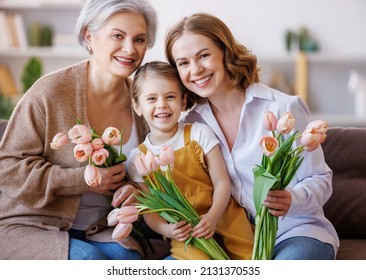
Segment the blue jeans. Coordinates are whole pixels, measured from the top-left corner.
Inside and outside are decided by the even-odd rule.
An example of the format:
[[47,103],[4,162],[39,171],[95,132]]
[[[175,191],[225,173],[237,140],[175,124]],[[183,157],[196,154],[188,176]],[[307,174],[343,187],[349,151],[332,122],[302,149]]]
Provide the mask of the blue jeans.
[[316,239],[308,237],[293,237],[282,241],[274,247],[274,260],[335,260],[335,255],[333,246],[327,243],[324,243]]
[[[335,256],[333,246],[327,243],[324,243],[316,239],[307,237],[292,237],[277,244],[274,249],[274,260],[334,260]],[[171,256],[169,256],[164,259],[167,260],[176,260]]]
[[141,260],[142,258],[140,254],[136,251],[129,250],[125,248],[119,244],[115,242],[98,242],[87,240],[83,231],[74,230],[70,230],[69,260]]

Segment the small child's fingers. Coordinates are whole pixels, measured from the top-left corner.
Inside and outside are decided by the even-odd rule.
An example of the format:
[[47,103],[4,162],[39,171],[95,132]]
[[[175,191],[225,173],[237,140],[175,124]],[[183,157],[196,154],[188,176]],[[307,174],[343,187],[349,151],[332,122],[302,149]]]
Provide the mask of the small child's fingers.
[[170,224],[172,225],[172,229],[175,230],[176,230],[186,225],[187,225],[191,226],[184,221],[179,221],[178,223]]
[[205,227],[206,225],[206,221],[202,220],[193,228],[193,231],[198,231]]
[[197,227],[199,228],[195,227],[193,230],[192,236],[193,235],[195,237],[201,238],[210,233],[210,228],[205,225],[201,227]]
[[208,239],[212,237],[213,237],[213,236],[215,232],[216,231],[212,231],[204,237],[206,238],[204,239]]
[[186,235],[189,235],[192,230],[191,225],[183,221],[173,224],[171,224],[171,230],[173,235],[177,237],[179,234],[180,238],[181,238]]
[[188,239],[192,230],[191,226],[192,225],[188,224],[181,227],[179,227],[179,228],[172,231],[174,238],[175,239],[179,241],[184,241]]
[[211,234],[211,230],[206,228],[207,229],[202,229],[204,228],[200,229],[199,231],[194,231],[192,235],[198,238],[202,238],[207,236]]

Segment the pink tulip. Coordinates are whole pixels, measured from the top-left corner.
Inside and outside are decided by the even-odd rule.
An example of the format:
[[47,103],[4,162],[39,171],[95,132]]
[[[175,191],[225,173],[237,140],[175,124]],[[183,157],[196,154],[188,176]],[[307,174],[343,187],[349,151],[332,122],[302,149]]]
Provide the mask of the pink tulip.
[[124,239],[129,236],[130,232],[131,234],[132,228],[133,228],[131,223],[127,224],[119,223],[115,228],[113,231],[112,236],[113,239],[117,241],[120,241]]
[[114,209],[109,213],[107,217],[108,225],[110,226],[114,226],[118,224],[120,222],[117,219],[117,214],[118,214],[120,210],[119,208],[116,208]]
[[60,149],[66,146],[68,142],[68,138],[67,134],[60,132],[61,133],[57,133],[53,138],[52,142],[50,144],[51,148],[56,150],[59,149]]
[[84,177],[85,181],[89,186],[94,187],[98,186],[101,183],[102,177],[97,168],[94,166],[90,164],[88,165],[87,165],[84,173]]
[[159,157],[155,157],[155,159],[158,165],[160,165],[160,167],[166,167],[170,165],[171,170],[172,169],[174,165],[175,158],[173,149],[171,147],[167,146],[163,146],[160,153]]
[[90,142],[85,144],[78,144],[73,148],[74,158],[79,162],[85,162],[93,152],[93,147]]
[[271,136],[262,136],[260,139],[260,145],[264,154],[267,156],[272,156],[275,152],[279,144],[276,138],[275,138]]
[[87,126],[79,124],[78,124],[69,130],[68,135],[72,142],[73,143],[78,144],[82,144],[90,142],[92,139],[91,131],[89,130]]
[[117,213],[117,219],[119,222],[120,223],[126,223],[124,224],[132,223],[138,220],[139,214],[138,209],[134,206],[122,206]]
[[328,122],[320,120],[316,120],[311,122],[306,126],[306,129],[315,128],[317,129],[318,133],[322,134],[326,134],[328,130]]
[[306,150],[310,152],[318,148],[320,145],[325,139],[325,137],[323,137],[327,134],[320,134],[316,128],[309,128],[311,129],[306,129],[303,133],[301,137],[301,144],[304,148]]
[[277,119],[273,112],[269,111],[267,111],[264,116],[264,125],[267,131],[272,131],[276,130],[277,124]]
[[141,152],[140,154],[136,156],[134,163],[135,166],[138,172],[141,176],[147,176],[149,173],[146,166],[145,165],[145,154]]
[[92,159],[93,163],[99,166],[100,166],[105,163],[106,160],[109,155],[109,151],[103,148],[92,152]]
[[93,150],[98,150],[103,148],[104,147],[104,143],[102,139],[100,138],[96,138],[92,140],[91,143],[93,147]]
[[286,134],[288,133],[294,128],[295,124],[295,120],[291,113],[289,112],[287,112],[283,114],[282,115],[278,121],[277,124],[277,131],[282,134]]
[[158,162],[157,164],[156,158],[152,151],[150,150],[148,150],[145,156],[145,166],[146,166],[149,173],[155,171],[157,171],[159,167]]
[[140,154],[136,156],[134,163],[138,173],[143,177],[149,175],[152,171],[157,171],[159,167],[157,162],[156,161],[155,156],[149,149],[146,154],[146,155],[142,152],[140,152]]
[[117,128],[113,127],[109,127],[103,132],[102,137],[102,139],[105,144],[110,145],[119,145],[121,140],[121,134],[119,130]]

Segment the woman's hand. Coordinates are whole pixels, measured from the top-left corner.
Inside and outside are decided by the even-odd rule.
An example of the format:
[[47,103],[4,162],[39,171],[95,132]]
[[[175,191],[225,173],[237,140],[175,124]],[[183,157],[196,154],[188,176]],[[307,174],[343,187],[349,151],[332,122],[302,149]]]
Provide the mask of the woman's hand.
[[217,219],[213,218],[210,218],[208,214],[204,215],[202,215],[200,221],[193,229],[192,237],[193,236],[199,238],[205,237],[205,239],[207,239],[211,238],[214,234],[216,229]]
[[98,168],[98,171],[102,177],[101,182],[98,186],[94,187],[89,187],[90,191],[102,194],[108,196],[113,196],[114,192],[121,187],[124,181],[126,173],[125,166],[122,162],[121,164],[106,168]]
[[114,207],[125,206],[133,205],[132,204],[137,202],[136,196],[140,195],[139,194],[138,190],[132,185],[128,184],[123,186],[116,190],[113,196],[112,203],[113,208]]
[[169,235],[169,237],[178,241],[184,242],[185,241],[189,238],[190,234],[192,231],[191,225],[185,222],[185,221],[181,221],[177,223],[173,223],[169,224],[170,237]]
[[273,191],[269,191],[267,196],[263,203],[266,207],[268,207],[271,214],[278,217],[281,216],[285,216],[287,213],[291,205],[292,200],[292,196],[290,192],[285,190],[271,190]]

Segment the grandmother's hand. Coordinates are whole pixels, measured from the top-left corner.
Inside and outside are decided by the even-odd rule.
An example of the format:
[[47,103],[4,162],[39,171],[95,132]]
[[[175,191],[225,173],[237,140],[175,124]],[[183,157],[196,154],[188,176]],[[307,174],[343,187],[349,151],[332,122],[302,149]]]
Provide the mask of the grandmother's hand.
[[277,216],[285,216],[287,213],[291,205],[292,200],[292,196],[290,192],[286,190],[273,190],[269,191],[267,196],[263,203],[265,206],[269,208],[269,211],[272,215]]
[[101,177],[101,183],[98,185],[94,187],[89,187],[90,191],[102,194],[108,196],[113,196],[116,190],[120,188],[123,184],[125,179],[126,173],[125,165],[123,163],[107,168],[98,168],[98,172],[100,173]]
[[115,191],[114,196],[113,194],[112,205],[113,207],[126,206],[132,205],[133,203],[137,202],[136,196],[140,195],[139,194],[138,190],[132,185],[128,184],[126,184]]

